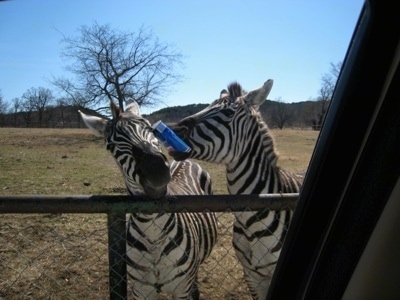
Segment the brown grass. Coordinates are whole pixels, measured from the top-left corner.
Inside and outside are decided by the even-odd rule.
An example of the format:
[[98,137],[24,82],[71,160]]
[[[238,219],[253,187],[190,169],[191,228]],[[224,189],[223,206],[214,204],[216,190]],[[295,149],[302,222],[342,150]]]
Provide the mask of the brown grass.
[[[10,214],[0,216],[0,299],[108,299],[108,289],[107,221],[105,215],[89,214],[30,214],[20,215]],[[124,184],[117,167],[111,156],[106,152],[102,139],[94,138],[87,129],[24,129],[0,128],[0,195],[45,194],[64,195],[125,193]],[[202,299],[250,299],[243,280],[242,273],[231,247],[231,234],[232,214],[222,212],[219,216],[220,235],[218,244],[211,256],[205,263],[200,274]],[[301,172],[307,168],[318,133],[311,131],[283,130],[273,132],[280,156],[279,165],[295,172]],[[221,165],[200,162],[210,173],[213,180],[215,194],[226,194],[225,170]]]

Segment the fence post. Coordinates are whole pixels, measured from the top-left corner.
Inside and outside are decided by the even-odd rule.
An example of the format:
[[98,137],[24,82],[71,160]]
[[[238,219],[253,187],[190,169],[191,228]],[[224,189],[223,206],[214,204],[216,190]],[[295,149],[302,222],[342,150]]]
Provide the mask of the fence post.
[[127,282],[126,253],[126,217],[125,213],[108,213],[108,236],[109,258],[109,289],[110,299],[113,300],[127,299]]

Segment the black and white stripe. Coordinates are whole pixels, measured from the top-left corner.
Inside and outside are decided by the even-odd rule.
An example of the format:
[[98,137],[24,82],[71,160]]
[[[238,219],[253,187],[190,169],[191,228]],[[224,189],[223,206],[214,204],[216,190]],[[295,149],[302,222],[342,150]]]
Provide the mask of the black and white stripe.
[[[127,230],[127,257],[128,273],[133,282],[133,294],[135,299],[158,299],[159,292],[170,294],[176,299],[198,299],[199,295],[197,279],[197,274],[200,266],[209,255],[216,242],[217,234],[216,218],[214,213],[165,213],[161,212],[152,214],[134,213],[130,215]],[[115,105],[111,106],[113,113],[113,119],[108,121],[81,113],[86,125],[98,134],[105,137],[107,148],[112,154],[121,170],[128,190],[131,195],[144,194],[152,198],[159,198],[167,194],[174,195],[212,195],[211,177],[198,164],[187,160],[178,162],[174,160],[170,165],[163,154],[158,141],[154,136],[149,122],[140,116],[137,104],[133,103],[127,107],[125,112],[120,111]]]
[[[300,177],[282,169],[277,166],[278,157],[274,148],[274,143],[267,126],[263,121],[258,109],[266,98],[273,84],[273,80],[268,80],[260,89],[245,93],[237,82],[232,84],[227,89],[221,92],[220,97],[203,110],[178,122],[173,129],[179,135],[189,144],[192,150],[189,154],[177,153],[169,153],[176,159],[184,159],[188,157],[225,164],[226,168],[227,187],[230,194],[257,194],[280,193],[294,193],[299,192],[301,184]],[[254,299],[265,299],[270,281],[293,213],[289,208],[277,211],[266,210],[254,212],[236,212],[233,233],[233,245],[239,260],[242,264],[248,286]]]

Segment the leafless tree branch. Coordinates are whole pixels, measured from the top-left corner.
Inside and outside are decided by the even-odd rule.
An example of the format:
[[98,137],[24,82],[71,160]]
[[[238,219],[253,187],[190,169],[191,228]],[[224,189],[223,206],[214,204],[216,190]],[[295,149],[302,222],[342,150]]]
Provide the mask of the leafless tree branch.
[[153,106],[162,101],[161,95],[167,93],[172,86],[181,80],[181,76],[177,72],[177,67],[181,65],[183,57],[181,53],[168,44],[160,43],[151,30],[141,27],[137,33],[122,32],[112,28],[108,25],[101,25],[94,23],[91,27],[81,26],[76,37],[69,37],[63,36],[62,40],[66,45],[62,53],[63,57],[71,63],[65,68],[75,76],[74,84],[68,84],[69,92],[65,91],[67,86],[60,84],[60,80],[54,80],[54,84],[70,95],[79,91],[87,97],[86,105],[100,105],[107,100],[116,100],[123,109],[125,99],[129,97],[134,99],[142,106]]

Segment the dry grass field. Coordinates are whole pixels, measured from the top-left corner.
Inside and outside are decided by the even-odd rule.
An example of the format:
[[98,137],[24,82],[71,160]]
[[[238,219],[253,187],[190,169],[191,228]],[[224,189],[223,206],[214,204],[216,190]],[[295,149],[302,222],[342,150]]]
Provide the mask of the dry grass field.
[[[0,299],[108,299],[107,221],[105,215],[89,214],[3,214],[0,218]],[[28,129],[0,128],[0,195],[47,194],[52,195],[105,194],[124,194],[125,190],[123,181],[112,158],[106,151],[102,140],[94,137],[87,129]],[[242,273],[231,248],[231,228],[232,216],[228,212],[219,214],[220,235],[218,245],[202,268],[200,276],[201,299],[250,299],[243,281]],[[279,164],[284,168],[297,172],[303,172],[307,168],[318,135],[316,131],[293,130],[272,131],[280,157]],[[215,194],[226,194],[224,168],[219,165],[199,162],[210,172],[213,181]]]

